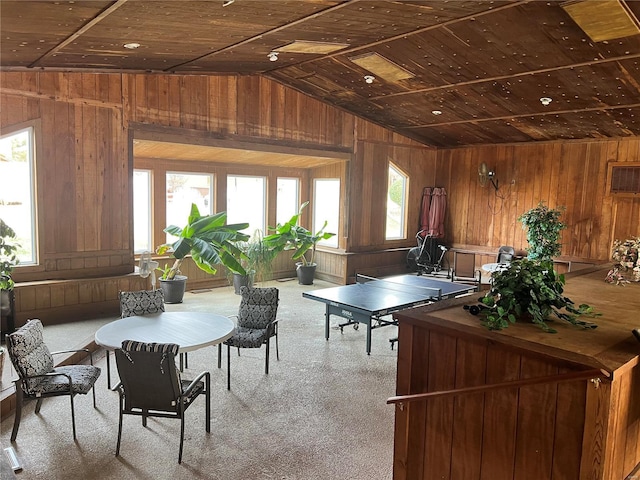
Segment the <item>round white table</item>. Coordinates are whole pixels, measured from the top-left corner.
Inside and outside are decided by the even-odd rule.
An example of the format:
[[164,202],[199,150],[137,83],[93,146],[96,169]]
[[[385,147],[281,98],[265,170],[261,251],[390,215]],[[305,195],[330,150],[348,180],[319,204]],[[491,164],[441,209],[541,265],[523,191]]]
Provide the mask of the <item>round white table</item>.
[[110,389],[109,352],[121,347],[123,340],[132,340],[150,343],[171,343],[178,344],[180,353],[196,350],[211,345],[219,344],[233,335],[235,328],[234,322],[226,316],[204,312],[162,312],[141,316],[132,316],[114,321],[103,326],[95,334],[95,343],[107,349],[107,384]]
[[494,273],[492,272],[504,270],[508,267],[508,263],[488,263],[482,265],[482,269],[487,272]]
[[141,316],[132,316],[117,320],[103,326],[95,334],[95,343],[109,350],[120,348],[123,340],[132,340],[145,342],[168,343],[174,343],[180,345],[179,352],[186,352],[223,342],[233,334],[235,326],[233,321],[226,316],[203,312],[163,312],[159,313]]

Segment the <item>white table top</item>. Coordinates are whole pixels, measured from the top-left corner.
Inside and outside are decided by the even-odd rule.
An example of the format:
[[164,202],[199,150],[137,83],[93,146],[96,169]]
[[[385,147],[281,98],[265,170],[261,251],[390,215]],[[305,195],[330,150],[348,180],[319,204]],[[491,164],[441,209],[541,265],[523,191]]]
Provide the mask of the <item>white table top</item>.
[[507,268],[509,264],[505,263],[488,263],[482,265],[482,269],[487,272],[493,272],[503,270]]
[[113,321],[100,328],[95,334],[95,343],[109,350],[120,348],[123,340],[164,343],[174,343],[180,345],[180,352],[192,351],[210,345],[218,344],[229,338],[234,333],[235,327],[234,322],[226,316],[205,312],[164,312],[142,316],[133,316]]

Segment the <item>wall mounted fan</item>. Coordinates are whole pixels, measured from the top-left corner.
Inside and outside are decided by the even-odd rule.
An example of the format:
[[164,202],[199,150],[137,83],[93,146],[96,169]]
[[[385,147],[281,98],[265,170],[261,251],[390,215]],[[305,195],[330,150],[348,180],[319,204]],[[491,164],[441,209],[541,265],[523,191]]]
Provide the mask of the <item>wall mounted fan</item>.
[[150,252],[146,251],[140,255],[139,266],[139,273],[142,278],[147,278],[151,274],[151,279],[152,289],[156,289],[156,277],[155,270],[160,264],[156,261],[152,260]]
[[489,180],[497,192],[498,188],[498,181],[496,175],[494,171],[489,169],[486,163],[482,162],[478,168],[478,174],[479,182],[482,187],[486,186],[486,185]]

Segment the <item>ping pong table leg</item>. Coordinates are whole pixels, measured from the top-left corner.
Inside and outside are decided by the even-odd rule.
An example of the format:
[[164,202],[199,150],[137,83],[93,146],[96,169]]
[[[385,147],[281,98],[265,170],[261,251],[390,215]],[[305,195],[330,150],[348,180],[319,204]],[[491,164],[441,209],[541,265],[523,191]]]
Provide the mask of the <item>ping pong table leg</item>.
[[326,304],[325,321],[325,338],[328,342],[329,339],[330,325],[330,311],[329,304]]
[[371,349],[371,342],[372,322],[370,317],[367,323],[366,344],[366,349],[367,355],[370,355]]

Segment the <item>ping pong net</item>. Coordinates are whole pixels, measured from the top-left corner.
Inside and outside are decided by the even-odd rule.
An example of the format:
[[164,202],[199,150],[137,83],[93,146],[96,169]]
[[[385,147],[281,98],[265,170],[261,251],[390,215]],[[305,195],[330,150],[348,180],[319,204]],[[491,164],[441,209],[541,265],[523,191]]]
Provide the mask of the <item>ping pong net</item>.
[[425,286],[411,285],[389,279],[381,279],[360,274],[356,274],[356,283],[361,284],[365,284],[371,287],[411,294],[419,296],[425,299],[441,300],[442,296],[442,289],[438,288]]

